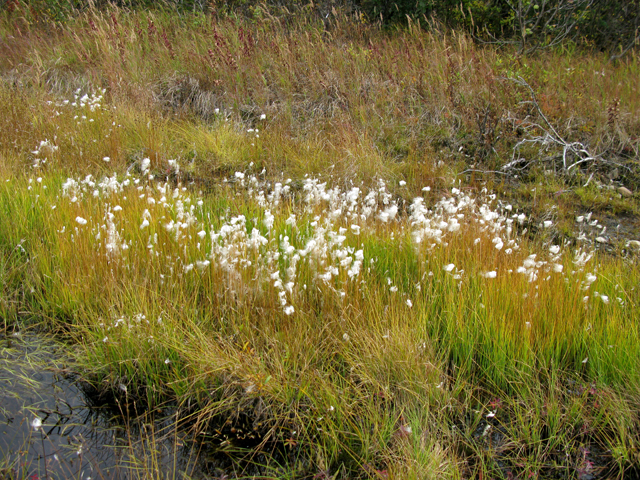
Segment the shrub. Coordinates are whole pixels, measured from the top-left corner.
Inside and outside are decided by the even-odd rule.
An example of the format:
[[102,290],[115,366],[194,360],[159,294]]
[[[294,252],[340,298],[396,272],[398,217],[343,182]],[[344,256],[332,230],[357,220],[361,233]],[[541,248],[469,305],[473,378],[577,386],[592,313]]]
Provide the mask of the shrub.
[[638,43],[640,36],[640,0],[617,0],[607,1],[601,0],[596,2],[588,11],[584,21],[580,26],[585,39],[591,44],[600,49],[614,53],[616,57],[620,56]]

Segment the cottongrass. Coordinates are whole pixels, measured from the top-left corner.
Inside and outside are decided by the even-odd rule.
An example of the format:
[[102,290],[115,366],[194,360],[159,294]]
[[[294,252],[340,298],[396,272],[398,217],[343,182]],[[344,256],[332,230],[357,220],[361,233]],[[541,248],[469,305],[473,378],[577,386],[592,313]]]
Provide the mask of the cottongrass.
[[[546,393],[530,387],[547,368],[554,375],[571,378],[576,374],[615,390],[621,385],[637,385],[637,290],[597,256],[588,240],[575,247],[559,241],[542,245],[528,238],[529,218],[489,191],[425,186],[411,201],[396,196],[385,179],[355,186],[310,176],[296,180],[267,180],[266,172],[250,169],[230,173],[206,195],[179,179],[186,168],[177,158],[157,163],[142,155],[128,170],[70,176],[63,181],[48,161],[33,168],[35,179],[4,181],[1,202],[10,217],[25,219],[3,233],[3,245],[17,258],[29,258],[29,268],[20,287],[26,307],[77,343],[88,372],[104,389],[154,405],[169,397],[186,406],[198,405],[197,428],[221,416],[237,421],[241,411],[252,419],[264,442],[278,442],[312,458],[318,473],[343,464],[351,471],[384,472],[384,465],[396,472],[411,471],[407,458],[457,476],[458,446],[472,438],[488,439],[499,425],[474,423],[489,420],[510,426],[522,400],[554,402],[554,392],[567,390],[557,378],[544,380]],[[482,385],[493,396],[513,397],[512,411],[484,408],[485,394],[470,385]],[[576,408],[606,430],[616,419],[600,415],[605,407],[585,402]],[[75,108],[87,108],[91,97],[78,96]]]
[[[150,275],[146,281],[165,288],[196,288],[209,298],[208,306],[230,301],[239,310],[279,310],[284,318],[304,318],[320,297],[328,311],[364,308],[365,293],[386,284],[386,302],[394,303],[392,296],[414,311],[423,311],[433,298],[438,306],[448,294],[438,293],[449,277],[456,291],[466,291],[468,296],[479,295],[488,312],[483,329],[505,330],[526,352],[527,362],[540,353],[538,342],[544,337],[543,345],[557,341],[546,333],[548,320],[542,320],[536,304],[546,296],[556,298],[554,289],[587,292],[597,280],[593,251],[553,244],[541,250],[524,237],[526,217],[485,190],[473,196],[455,187],[443,193],[441,199],[427,207],[427,197],[416,197],[408,208],[390,193],[382,179],[371,189],[331,187],[320,179],[308,177],[293,189],[291,182],[268,182],[249,172],[234,172],[235,183],[223,182],[220,187],[239,202],[240,210],[219,209],[180,185],[150,174],[144,160],[140,178],[129,171],[123,176],[68,178],[59,190],[67,209],[91,209],[75,220],[82,228],[73,228],[59,216],[54,229],[70,251],[80,244],[89,256],[86,261],[107,267],[108,277]],[[499,324],[501,288],[512,287],[511,297],[522,299],[522,304],[506,302],[514,312],[524,312],[528,328],[536,332],[536,337],[518,337],[511,315]],[[569,294],[580,305],[590,306],[590,295]],[[600,311],[594,306],[585,310],[583,322]],[[392,264],[409,270],[402,274],[385,269]],[[608,295],[595,294],[602,305],[608,305]],[[378,249],[381,238],[390,244],[383,250]],[[476,329],[476,320],[462,328]],[[174,159],[171,168],[181,168]],[[434,334],[442,327],[429,328]]]
[[[629,287],[602,280],[602,267],[591,250],[552,244],[542,249],[522,236],[525,226],[520,213],[505,209],[489,192],[465,193],[455,187],[443,192],[440,201],[418,196],[407,208],[379,182],[372,189],[331,187],[318,179],[307,178],[297,185],[269,183],[248,172],[237,183],[221,183],[219,199],[234,198],[232,203],[204,196],[167,179],[127,173],[96,178],[88,175],[58,183],[59,188],[45,176],[41,185],[23,194],[35,207],[30,220],[44,225],[43,244],[57,245],[56,264],[39,259],[40,268],[58,281],[32,284],[46,293],[38,307],[46,312],[53,304],[65,308],[89,300],[81,310],[71,314],[82,338],[85,362],[106,385],[153,405],[166,395],[201,405],[200,421],[243,408],[256,399],[271,405],[298,405],[291,421],[284,410],[250,414],[267,422],[261,438],[321,451],[315,467],[319,472],[341,463],[356,468],[338,452],[344,451],[359,464],[381,461],[396,473],[408,468],[403,459],[418,457],[424,466],[436,457],[449,476],[457,469],[451,449],[459,437],[445,429],[446,422],[438,420],[438,435],[446,448],[434,444],[416,405],[426,403],[436,410],[455,405],[465,379],[482,379],[503,395],[514,395],[514,385],[534,374],[534,362],[559,362],[564,370],[578,364],[613,383],[633,379],[633,368],[625,373],[618,366],[630,360],[638,340],[635,333],[614,340],[611,334],[627,323],[635,301]],[[399,408],[381,430],[368,431],[356,419],[379,415],[385,404]],[[485,421],[509,421],[499,408],[481,412]],[[293,376],[308,392],[298,401]],[[616,289],[629,303],[607,301]],[[22,202],[4,191],[1,202]],[[497,250],[495,238],[505,245]],[[511,356],[500,354],[510,347]]]
[[[391,224],[393,239],[410,238],[416,254],[425,264],[431,261],[434,249],[441,249],[436,258],[451,251],[449,244],[474,234],[473,248],[479,251],[493,246],[498,253],[491,255],[493,264],[499,264],[522,248],[515,227],[524,223],[524,216],[501,207],[494,197],[484,191],[475,199],[455,188],[428,209],[424,197],[415,198],[407,212],[400,213],[401,205],[393,199],[382,180],[366,193],[357,187],[344,191],[337,187],[330,188],[318,179],[306,178],[297,193],[287,184],[263,182],[254,175],[237,172],[232,177],[241,181],[234,187],[247,203],[257,204],[251,216],[229,213],[212,219],[199,198],[193,198],[186,188],[163,181],[136,177],[129,173],[120,179],[115,175],[98,180],[89,175],[79,179],[69,178],[63,183],[61,193],[71,206],[89,198],[101,204],[102,222],[92,222],[92,229],[79,233],[62,224],[55,230],[68,232],[78,242],[78,235],[92,236],[95,253],[126,264],[128,259],[117,255],[127,250],[143,253],[169,276],[197,273],[201,275],[212,269],[221,271],[230,279],[246,278],[274,292],[284,313],[292,315],[301,290],[313,286],[300,279],[304,276],[317,287],[323,284],[340,293],[350,284],[365,284],[371,281],[372,266],[378,261],[374,252],[369,252],[362,240],[379,234],[381,228]],[[520,267],[507,270],[504,274],[523,273],[529,282],[535,282],[540,275],[554,274],[564,276],[561,246],[554,245],[549,248],[545,260],[535,253],[527,256]],[[459,280],[465,274],[453,263],[445,263],[441,268]],[[579,250],[573,263],[582,269],[591,257]],[[480,277],[490,279],[497,278],[497,270],[477,270]],[[140,235],[131,235],[130,224],[137,216]],[[589,273],[583,278],[583,285],[588,286],[596,279]],[[121,205],[131,201],[126,199],[137,198],[126,213]],[[420,286],[422,278],[413,278],[403,282]],[[296,203],[300,212],[297,216],[288,212]],[[79,215],[75,222],[84,226],[88,221]],[[148,164],[143,161],[142,174],[148,175]],[[389,292],[398,292],[398,286],[392,285]]]

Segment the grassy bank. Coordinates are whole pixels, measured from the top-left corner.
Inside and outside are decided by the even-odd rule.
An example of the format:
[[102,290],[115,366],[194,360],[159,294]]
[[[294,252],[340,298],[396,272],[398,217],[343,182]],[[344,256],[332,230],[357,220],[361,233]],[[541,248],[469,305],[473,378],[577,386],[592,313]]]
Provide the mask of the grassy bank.
[[35,25],[16,15],[2,18],[0,106],[0,212],[4,220],[0,233],[3,325],[6,330],[34,324],[63,338],[75,352],[86,376],[104,394],[154,407],[170,401],[182,408],[195,430],[241,466],[251,464],[269,478],[526,478],[638,475],[638,352],[637,231],[638,68],[635,56],[613,65],[593,54],[557,50],[531,59],[475,45],[464,36],[427,34],[415,28],[387,33],[353,18],[334,16],[329,27],[302,18],[289,25],[265,12],[253,20],[115,11],[89,13],[61,25]]

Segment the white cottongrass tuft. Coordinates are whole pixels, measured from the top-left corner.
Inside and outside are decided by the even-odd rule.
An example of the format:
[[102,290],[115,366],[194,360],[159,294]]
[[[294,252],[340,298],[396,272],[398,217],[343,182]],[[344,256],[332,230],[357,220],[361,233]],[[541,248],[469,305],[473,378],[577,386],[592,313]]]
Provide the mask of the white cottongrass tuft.
[[269,230],[271,229],[274,223],[275,217],[271,213],[269,210],[266,210],[264,214],[264,218],[263,222],[264,224],[267,228]]
[[196,265],[197,269],[201,272],[205,270],[210,264],[210,262],[209,260],[205,260],[203,261],[196,261]]
[[496,278],[497,274],[497,272],[495,271],[489,271],[483,274],[484,278],[490,279],[492,278]]
[[595,275],[591,274],[587,274],[586,278],[585,276],[585,281],[586,285],[590,285],[591,284],[597,280],[597,278]]
[[35,417],[31,422],[31,427],[35,430],[39,430],[42,426],[42,422],[40,418],[39,417]]
[[149,172],[150,168],[151,160],[148,158],[144,158],[141,163],[141,170],[143,174],[147,174]]
[[444,266],[444,270],[447,272],[450,272],[454,270],[455,266],[453,263],[451,263]]
[[77,216],[75,220],[78,224],[83,225],[87,224],[87,220],[82,217],[78,216]]

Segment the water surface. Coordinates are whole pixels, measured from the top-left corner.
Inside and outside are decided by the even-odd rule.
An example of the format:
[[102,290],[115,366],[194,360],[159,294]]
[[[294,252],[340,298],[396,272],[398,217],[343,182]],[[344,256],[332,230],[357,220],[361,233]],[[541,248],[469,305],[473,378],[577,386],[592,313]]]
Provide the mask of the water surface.
[[34,333],[16,332],[0,335],[0,477],[36,479],[50,478],[57,479],[114,479],[145,478],[150,472],[154,478],[198,477],[196,471],[202,472],[202,465],[192,442],[176,428],[175,414],[169,409],[151,414],[147,412],[131,412],[132,405],[120,406],[120,402],[100,403],[81,379],[71,356],[61,344],[48,337]]

